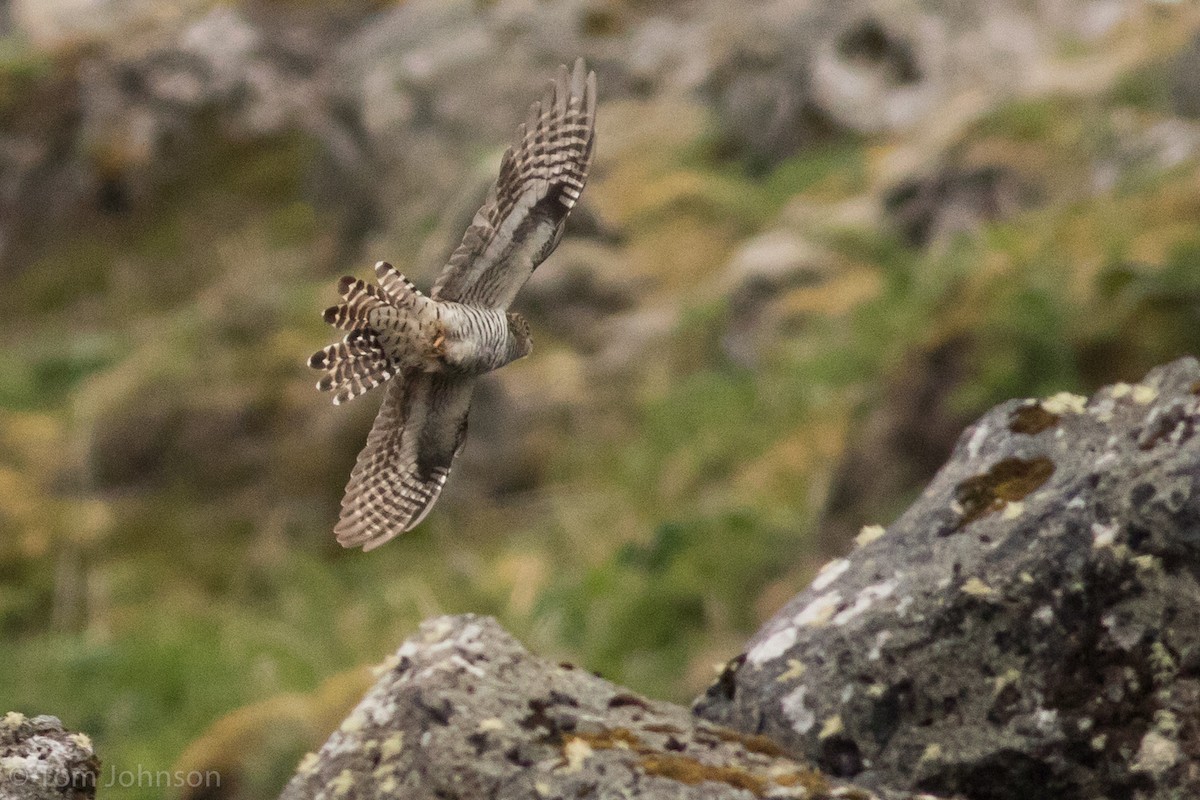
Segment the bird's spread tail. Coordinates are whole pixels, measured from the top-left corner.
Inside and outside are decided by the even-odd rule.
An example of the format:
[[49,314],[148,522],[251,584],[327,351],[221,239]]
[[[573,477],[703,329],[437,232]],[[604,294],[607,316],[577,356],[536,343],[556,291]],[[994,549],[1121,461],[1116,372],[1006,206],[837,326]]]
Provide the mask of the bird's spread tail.
[[419,301],[425,299],[413,284],[386,262],[380,262],[374,267],[380,284],[376,285],[349,276],[343,277],[337,287],[344,301],[325,310],[324,319],[328,324],[348,332],[343,341],[328,346],[313,354],[308,361],[309,367],[325,372],[317,384],[318,390],[333,392],[333,404],[344,403],[383,383],[401,371],[403,364],[390,356],[382,338],[388,334],[387,328],[407,329],[406,321],[416,315]]

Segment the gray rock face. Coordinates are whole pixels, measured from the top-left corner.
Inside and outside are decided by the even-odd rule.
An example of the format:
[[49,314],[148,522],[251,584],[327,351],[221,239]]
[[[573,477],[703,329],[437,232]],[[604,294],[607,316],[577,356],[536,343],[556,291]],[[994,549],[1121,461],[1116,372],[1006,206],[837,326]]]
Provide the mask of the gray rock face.
[[469,616],[434,618],[396,652],[375,686],[318,753],[307,756],[283,794],[284,800],[325,797],[484,798],[673,798],[849,798],[869,800],[877,795],[850,787],[836,787],[814,771],[781,756],[776,746],[762,737],[747,736],[695,719],[683,708],[642,698],[571,665],[554,665],[534,658],[491,619]]
[[867,785],[920,790],[991,800],[1026,798],[1176,798],[1200,794],[1200,460],[1200,363],[1190,357],[1152,371],[1139,385],[1116,384],[1089,399],[1068,395],[1002,404],[964,432],[951,458],[915,504],[888,529],[864,528],[857,551],[825,567],[811,586],[782,608],[694,707],[700,717],[777,741],[792,755]]
[[31,719],[15,712],[9,712],[0,721],[0,799],[12,800],[82,800],[95,797],[100,766],[87,735],[66,731],[58,719],[51,716],[39,716]]

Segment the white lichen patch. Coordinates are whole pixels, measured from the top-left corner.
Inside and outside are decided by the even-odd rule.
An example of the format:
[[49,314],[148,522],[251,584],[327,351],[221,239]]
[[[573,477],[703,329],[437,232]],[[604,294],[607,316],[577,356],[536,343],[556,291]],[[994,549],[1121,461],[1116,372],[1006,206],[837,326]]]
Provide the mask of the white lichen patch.
[[3,721],[4,727],[10,729],[16,729],[26,722],[27,719],[25,715],[19,712],[11,711],[5,714]]
[[329,782],[326,788],[333,797],[342,797],[348,794],[350,790],[354,787],[355,781],[353,773],[348,769],[343,769],[338,775]]
[[74,733],[69,736],[69,740],[78,748],[90,754],[94,752],[93,744],[89,736],[83,733]]
[[1058,728],[1059,718],[1058,712],[1053,709],[1039,709],[1034,716],[1034,723],[1037,729],[1044,735],[1049,736],[1057,732]]
[[754,647],[747,654],[747,661],[754,665],[759,665],[777,658],[794,645],[797,639],[797,631],[793,626],[788,626],[774,633]]
[[302,776],[308,776],[314,774],[317,770],[320,760],[319,755],[315,752],[308,752],[303,756],[298,765],[297,769],[297,773]]
[[844,731],[844,724],[840,715],[833,715],[825,720],[818,735],[818,740],[823,740],[839,734]]
[[812,589],[816,591],[823,591],[850,568],[851,563],[848,559],[840,558],[829,562],[822,566],[812,584]]
[[1117,523],[1113,522],[1106,525],[1098,523],[1093,523],[1092,527],[1093,541],[1093,548],[1098,549],[1111,547],[1115,540],[1119,527]]
[[920,757],[920,762],[926,763],[939,761],[942,757],[943,753],[942,747],[936,743],[931,743],[925,748]]
[[490,732],[503,730],[505,726],[503,721],[498,718],[494,717],[481,720],[476,729],[482,732]]
[[972,433],[967,445],[967,450],[968,458],[973,460],[979,456],[980,451],[989,431],[989,426],[985,424],[979,424]]
[[875,524],[873,525],[866,525],[862,527],[859,533],[854,540],[856,547],[862,547],[875,541],[885,536],[886,530],[882,525]]
[[1067,392],[1061,392],[1041,401],[1041,407],[1049,413],[1061,416],[1068,413],[1081,414],[1085,412],[1087,398]]
[[1033,620],[1043,625],[1048,625],[1052,624],[1055,618],[1053,607],[1049,603],[1038,608],[1032,615]]
[[1155,731],[1150,731],[1143,738],[1139,746],[1137,754],[1131,768],[1135,772],[1148,773],[1155,776],[1162,775],[1172,768],[1180,761],[1182,754],[1179,744],[1175,741]]
[[481,679],[486,677],[485,671],[481,668],[472,664],[460,655],[454,654],[448,660],[449,663],[461,670],[469,673],[476,677]]
[[1016,519],[1024,513],[1025,505],[1022,501],[1008,501],[1005,505],[1001,515],[1003,519],[1008,520]]
[[837,606],[842,602],[842,595],[837,590],[818,597],[812,601],[794,617],[794,622],[797,626],[812,627],[821,627],[828,623],[836,611]]
[[882,651],[884,646],[892,637],[892,632],[888,630],[883,630],[877,634],[873,643],[867,654],[868,660],[873,661],[879,660],[882,656]]
[[404,750],[405,742],[405,736],[403,731],[399,731],[394,734],[383,741],[380,749],[380,756],[381,760],[389,760],[399,754]]
[[911,595],[906,595],[897,602],[895,609],[896,616],[902,618],[906,617],[909,610],[915,601],[914,597]]
[[549,796],[552,791],[550,785],[544,782],[537,782],[534,787],[539,796],[544,797]]
[[398,782],[394,774],[389,774],[378,784],[379,796],[386,797],[395,796],[398,788]]
[[592,747],[584,740],[580,738],[569,738],[564,747],[565,766],[564,770],[569,773],[577,772],[581,770],[586,759],[594,753]]
[[1113,641],[1122,649],[1127,651],[1131,650],[1141,642],[1144,630],[1141,625],[1128,621],[1116,612],[1111,612],[1101,617],[1101,624],[1108,632]]
[[1158,396],[1158,390],[1153,387],[1140,384],[1134,386],[1131,393],[1131,397],[1134,402],[1140,405],[1148,405],[1154,401]]
[[806,704],[807,686],[801,685],[781,699],[781,710],[785,718],[792,724],[793,730],[802,735],[806,734],[814,727],[816,720],[815,711]]
[[898,584],[897,580],[893,579],[866,587],[859,592],[852,605],[837,614],[833,619],[833,624],[839,626],[843,625],[867,611],[877,602],[891,596],[895,591]]
[[788,668],[776,678],[776,682],[789,682],[798,679],[803,676],[806,669],[806,665],[797,659],[788,659],[786,663]]
[[1132,389],[1132,385],[1122,382],[1113,385],[1110,390],[1110,396],[1115,399],[1119,399],[1129,394]]
[[994,598],[997,594],[996,590],[977,577],[971,577],[961,586],[961,591],[968,595],[981,598]]

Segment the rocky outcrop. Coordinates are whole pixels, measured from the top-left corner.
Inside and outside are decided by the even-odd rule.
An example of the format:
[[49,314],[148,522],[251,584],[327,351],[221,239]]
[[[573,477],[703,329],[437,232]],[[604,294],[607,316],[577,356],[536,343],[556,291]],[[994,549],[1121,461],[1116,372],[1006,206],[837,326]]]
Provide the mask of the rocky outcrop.
[[[491,619],[469,615],[431,620],[385,664],[376,685],[319,752],[307,756],[281,797],[285,800],[324,797],[485,798],[496,800],[523,798],[737,798],[849,798],[867,800],[881,796],[829,781],[814,770],[785,757],[774,743],[760,736],[746,735],[696,719],[681,707],[644,698],[569,664],[552,664],[533,657]],[[885,793],[882,797],[901,799],[909,793]]]
[[984,799],[1194,796],[1200,789],[1200,472],[1200,363],[1189,357],[1153,371],[1140,384],[1108,386],[1089,399],[1070,395],[1002,404],[964,432],[951,458],[914,505],[888,528],[866,527],[853,554],[828,564],[809,588],[788,603],[755,637],[694,708],[699,717],[777,742],[790,754],[865,785],[920,790]]
[[50,716],[27,718],[18,712],[9,712],[0,721],[0,798],[7,800],[81,800],[95,797],[100,769],[100,764],[87,735],[66,731],[57,718]]

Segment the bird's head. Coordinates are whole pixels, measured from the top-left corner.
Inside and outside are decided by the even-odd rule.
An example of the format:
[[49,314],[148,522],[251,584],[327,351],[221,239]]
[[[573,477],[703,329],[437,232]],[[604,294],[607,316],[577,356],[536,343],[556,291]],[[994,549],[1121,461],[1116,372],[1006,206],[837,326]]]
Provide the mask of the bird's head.
[[513,360],[527,356],[532,350],[531,328],[527,320],[520,314],[513,312],[507,312],[508,332],[508,349]]

